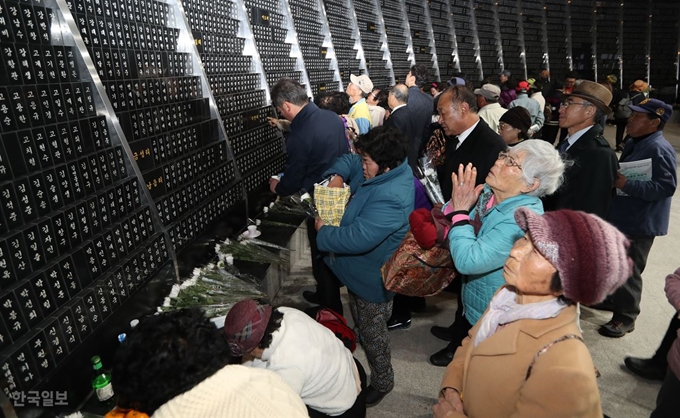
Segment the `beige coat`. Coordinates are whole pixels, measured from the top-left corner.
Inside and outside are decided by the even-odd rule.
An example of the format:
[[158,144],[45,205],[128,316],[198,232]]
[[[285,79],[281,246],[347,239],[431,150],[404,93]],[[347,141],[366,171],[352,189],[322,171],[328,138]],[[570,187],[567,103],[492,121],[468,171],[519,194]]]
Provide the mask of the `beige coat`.
[[[460,392],[467,416],[471,418],[514,417],[603,417],[592,358],[585,344],[577,339],[570,339],[554,344],[536,360],[529,378],[525,380],[528,368],[537,352],[551,342],[567,334],[581,335],[577,325],[576,306],[569,306],[561,311],[557,317],[543,320],[520,320],[506,325],[473,349],[472,341],[482,321],[478,321],[456,352],[454,358],[446,370],[441,387],[453,387]],[[457,413],[450,417],[463,417]]]

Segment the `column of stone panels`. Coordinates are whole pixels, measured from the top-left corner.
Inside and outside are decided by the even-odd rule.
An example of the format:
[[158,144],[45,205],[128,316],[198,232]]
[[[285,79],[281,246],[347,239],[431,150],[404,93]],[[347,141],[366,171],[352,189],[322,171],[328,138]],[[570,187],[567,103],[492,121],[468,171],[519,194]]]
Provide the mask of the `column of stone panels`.
[[485,76],[492,76],[497,75],[500,71],[500,65],[498,57],[498,53],[496,43],[496,37],[494,21],[494,13],[493,9],[495,0],[481,0],[476,2],[476,6],[475,15],[477,23],[477,29],[480,47],[480,56],[482,61]]
[[[210,117],[209,98],[202,95],[200,68],[193,67],[193,57],[188,53],[177,54],[186,59],[182,66],[174,69],[174,65],[164,68],[166,61],[159,60],[157,73],[151,74],[152,78],[161,77],[161,94],[168,94],[168,99],[158,101],[158,81],[149,78],[149,74],[139,74],[139,80],[130,80],[132,89],[127,96],[142,102],[141,106],[125,108],[122,101],[116,110],[137,162],[153,198],[162,221],[168,229],[175,249],[181,249],[207,229],[212,222],[238,200],[242,199],[242,188],[234,182],[236,177],[226,141],[220,141],[218,119]],[[200,105],[200,117],[195,118],[194,124],[177,125],[175,108],[165,116],[169,127],[160,130],[151,124],[154,107],[165,102],[177,101],[179,106],[195,106],[194,101]],[[222,18],[221,14],[213,14],[214,20],[206,21],[205,32],[197,32],[199,47],[216,52],[218,44],[227,51],[238,47],[231,39],[227,44],[211,28]],[[148,30],[137,22],[136,33],[133,22],[122,27],[122,33],[127,34],[134,44],[136,38],[140,38],[141,53],[135,53],[135,57],[147,60],[142,41],[146,39],[148,49],[154,36],[140,36]],[[116,96],[120,99],[126,96],[109,85],[109,96],[114,104]],[[173,30],[179,35],[179,22],[175,22]],[[136,61],[140,70],[146,66],[142,61]],[[175,14],[174,6],[169,7],[173,19]],[[152,107],[142,113],[139,108]]]
[[[304,77],[297,57],[291,57],[292,41],[289,34],[287,7],[281,0],[241,0],[233,2],[235,6],[242,8],[244,15],[237,15],[243,28],[251,31],[255,41],[256,53],[251,59],[258,59],[266,78],[267,86],[261,85],[259,89],[268,91],[280,78],[290,78],[304,85],[306,81]],[[231,127],[227,130],[234,152],[237,166],[243,177],[244,188],[247,193],[261,186],[272,174],[280,172],[285,162],[283,143],[275,130],[266,126],[268,116],[273,116],[273,109],[269,102],[259,103],[255,106],[250,107],[240,114],[236,113],[223,120],[224,125]],[[238,135],[235,140],[230,139]]]
[[315,97],[319,92],[334,91],[339,90],[339,82],[334,80],[334,72],[331,68],[331,60],[327,57],[328,47],[323,46],[325,38],[323,32],[325,16],[320,13],[318,0],[288,0],[297,34],[299,46],[303,57],[312,93]]
[[453,16],[454,25],[458,47],[461,71],[465,73],[469,79],[475,79],[478,71],[475,61],[474,39],[472,25],[470,15],[470,2],[451,2],[451,12]]
[[386,57],[389,53],[387,49],[387,45],[384,39],[383,26],[380,16],[376,9],[375,1],[369,1],[353,0],[352,5],[355,12],[366,64],[369,76],[376,87],[382,88],[386,88],[393,84],[393,74],[391,68],[388,68],[388,60]]
[[540,2],[530,1],[522,1],[522,12],[525,46],[527,70],[527,74],[529,77],[537,75],[540,71],[543,62],[544,52],[543,48],[542,15],[542,6]]
[[544,0],[546,11],[548,39],[548,50],[550,62],[551,79],[561,79],[569,69],[567,58],[568,53],[566,49],[567,43],[566,39],[567,35],[567,25],[566,0]]
[[[669,86],[676,81],[676,63],[678,48],[678,43],[677,28],[680,23],[680,3],[663,3],[659,2],[654,4],[652,12],[652,30],[650,82],[655,89],[660,89]],[[676,27],[675,31],[668,30],[667,28],[672,28]],[[663,30],[656,30],[653,28],[664,28]]]
[[448,10],[448,1],[444,0],[430,0],[428,3],[434,38],[435,45],[440,73],[441,81],[445,82],[450,79],[453,74],[456,70],[453,54],[454,50],[453,45],[454,40],[453,23],[452,19]]
[[433,34],[431,30],[431,26],[430,19],[428,19],[429,11],[423,7],[425,3],[407,2],[405,10],[411,32],[411,41],[416,63],[427,65],[429,72],[429,77],[428,81],[437,81],[439,71],[437,61],[433,55],[436,52],[433,47]]
[[325,1],[324,6],[332,39],[341,79],[345,89],[349,81],[350,74],[360,75],[366,71],[362,69],[361,60],[358,56],[361,48],[361,54],[363,54],[363,50],[358,29],[356,25],[353,8],[348,7],[349,0],[341,1]]
[[624,2],[623,21],[624,21],[623,50],[623,62],[624,88],[627,88],[638,77],[646,78],[646,43],[645,38],[648,14],[648,6],[646,1],[632,2]]
[[593,69],[592,46],[593,9],[591,1],[570,2],[572,52],[573,58],[573,69],[579,72],[580,76],[587,79],[594,79]]
[[619,72],[618,51],[618,46],[619,10],[622,6],[618,3],[599,2],[597,5],[597,47],[598,81],[602,80],[609,74],[614,74],[618,76]]
[[518,23],[519,13],[514,1],[499,2],[498,9],[498,16],[500,27],[504,58],[505,69],[510,71],[515,79],[522,79],[524,72],[524,65],[520,57],[521,50],[519,42]]
[[396,83],[403,83],[410,68],[414,63],[414,57],[412,52],[408,21],[404,17],[404,5],[402,0],[380,0],[381,8],[381,12],[383,17],[392,66]]
[[[89,72],[84,69],[83,54],[103,53],[96,64],[107,87],[114,82],[127,94],[126,81],[163,72],[160,62],[165,59],[181,64],[183,59],[174,55],[175,40],[166,20],[167,8],[156,2],[144,2],[145,21],[136,14],[122,16],[75,1],[67,2],[74,17],[83,21],[87,30],[87,51],[74,46],[70,31],[63,32],[64,15],[54,3],[2,1],[0,24],[0,218],[0,366],[3,376],[0,386],[7,397],[15,391],[28,392],[50,377],[85,340],[94,336],[109,316],[170,259],[163,234],[156,228],[151,208],[122,143],[106,108]],[[166,107],[152,109],[152,129],[168,129],[167,115],[154,112],[181,106],[164,95],[162,90],[171,80],[153,78],[153,90],[146,84],[147,99],[163,100]],[[152,29],[157,37],[144,47],[129,45],[117,26],[134,23],[139,27]],[[182,108],[177,123],[189,125],[201,116],[192,110]],[[153,49],[162,58],[146,61],[133,58],[134,53]],[[142,102],[133,100],[134,109],[151,109]],[[129,105],[128,99],[117,96],[115,100]]]

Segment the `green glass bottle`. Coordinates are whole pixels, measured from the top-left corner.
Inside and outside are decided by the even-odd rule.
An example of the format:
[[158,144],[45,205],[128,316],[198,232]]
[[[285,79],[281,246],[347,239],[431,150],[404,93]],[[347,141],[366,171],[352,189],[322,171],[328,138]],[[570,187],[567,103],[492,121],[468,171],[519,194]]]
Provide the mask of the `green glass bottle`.
[[92,381],[92,386],[99,401],[102,402],[106,401],[112,398],[114,394],[113,387],[111,381],[112,381],[111,374],[103,369],[101,360],[99,356],[93,356],[91,359],[94,371],[94,377]]

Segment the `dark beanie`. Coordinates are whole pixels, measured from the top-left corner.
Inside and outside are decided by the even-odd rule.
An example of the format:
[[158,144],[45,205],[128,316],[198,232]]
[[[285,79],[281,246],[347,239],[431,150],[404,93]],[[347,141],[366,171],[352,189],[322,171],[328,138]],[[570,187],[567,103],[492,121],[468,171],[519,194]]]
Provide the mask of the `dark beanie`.
[[526,208],[519,208],[515,213],[515,220],[521,229],[529,232],[532,241],[537,249],[553,266],[558,271],[562,286],[564,296],[574,301],[587,305],[592,305],[600,302],[625,282],[632,272],[632,261],[628,254],[629,240],[613,226],[594,215],[579,211],[561,210],[550,212],[540,215]]
[[531,117],[528,110],[523,107],[515,107],[510,109],[506,112],[500,117],[499,121],[508,124],[513,127],[521,131],[520,137],[527,138],[527,133],[531,125]]

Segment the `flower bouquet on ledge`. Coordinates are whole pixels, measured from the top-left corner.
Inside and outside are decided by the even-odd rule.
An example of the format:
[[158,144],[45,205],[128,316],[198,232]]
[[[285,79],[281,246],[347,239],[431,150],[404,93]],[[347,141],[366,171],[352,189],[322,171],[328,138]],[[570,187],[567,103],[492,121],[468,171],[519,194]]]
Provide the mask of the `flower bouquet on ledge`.
[[419,159],[420,166],[419,166],[416,174],[425,188],[426,193],[432,204],[444,204],[446,201],[443,196],[438,178],[437,171],[430,157],[429,156],[425,156]]
[[191,277],[180,284],[175,284],[172,288],[170,294],[166,297],[162,306],[158,308],[159,312],[190,307],[197,307],[203,309],[208,317],[214,317],[225,315],[234,304],[244,299],[255,298],[266,298],[266,294],[262,291],[260,282],[253,276],[242,274],[232,266],[220,267],[213,262],[203,267],[194,269]]
[[[230,258],[239,260],[265,264],[273,264],[285,266],[290,266],[290,260],[287,254],[289,250],[283,247],[263,241],[254,239],[245,239],[234,241],[227,238],[224,242],[216,244],[215,250],[221,263]],[[262,247],[263,246],[271,247],[283,252],[283,255],[276,254]]]

